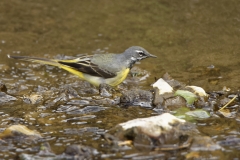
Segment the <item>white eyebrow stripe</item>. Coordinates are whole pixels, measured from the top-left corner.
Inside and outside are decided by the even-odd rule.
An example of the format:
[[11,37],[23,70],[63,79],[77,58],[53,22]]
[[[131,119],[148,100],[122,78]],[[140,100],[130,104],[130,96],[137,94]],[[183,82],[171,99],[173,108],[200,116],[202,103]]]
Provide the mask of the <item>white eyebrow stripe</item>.
[[142,50],[136,50],[136,52],[140,53],[144,53],[143,52]]

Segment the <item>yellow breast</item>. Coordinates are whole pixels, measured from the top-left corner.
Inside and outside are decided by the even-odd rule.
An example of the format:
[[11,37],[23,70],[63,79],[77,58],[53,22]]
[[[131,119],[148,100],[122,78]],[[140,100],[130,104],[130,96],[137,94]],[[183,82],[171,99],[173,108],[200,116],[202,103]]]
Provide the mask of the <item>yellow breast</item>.
[[105,80],[107,84],[111,85],[112,86],[116,86],[123,82],[126,78],[130,70],[129,68],[125,69],[121,70],[123,71],[118,72],[116,77],[110,78]]

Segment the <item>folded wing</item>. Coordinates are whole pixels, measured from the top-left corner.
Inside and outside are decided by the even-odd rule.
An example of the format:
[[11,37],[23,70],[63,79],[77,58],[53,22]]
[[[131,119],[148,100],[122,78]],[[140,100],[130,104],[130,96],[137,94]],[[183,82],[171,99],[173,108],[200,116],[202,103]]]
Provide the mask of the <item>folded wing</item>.
[[106,78],[112,78],[116,76],[116,74],[114,73],[112,73],[99,67],[99,66],[91,62],[91,60],[92,56],[83,56],[73,60],[58,60],[57,62],[61,64],[72,68],[83,73],[88,74],[92,76],[94,76]]

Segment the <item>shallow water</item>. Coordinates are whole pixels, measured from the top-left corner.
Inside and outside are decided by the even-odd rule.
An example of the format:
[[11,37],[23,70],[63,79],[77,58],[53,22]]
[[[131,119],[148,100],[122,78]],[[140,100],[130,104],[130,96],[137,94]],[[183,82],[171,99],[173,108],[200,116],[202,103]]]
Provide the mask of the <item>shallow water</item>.
[[[157,1],[145,2],[129,1],[113,2],[105,0],[97,3],[94,1],[73,1],[69,2],[61,1],[13,1],[15,0],[1,3],[1,30],[0,34],[1,40],[0,47],[2,56],[0,63],[13,67],[16,61],[7,59],[6,54],[37,56],[40,57],[53,57],[59,54],[74,56],[78,54],[90,53],[97,51],[120,53],[130,46],[135,45],[139,45],[145,48],[151,53],[157,55],[158,59],[153,59],[142,62],[141,68],[151,71],[154,77],[161,77],[163,73],[167,72],[175,78],[185,82],[201,86],[207,90],[222,89],[223,85],[234,89],[238,89],[239,61],[239,38],[240,32],[239,28],[240,24],[238,8],[240,4],[236,1],[200,1],[196,0],[174,1]],[[207,68],[213,66],[217,69],[217,73],[206,72]],[[218,83],[209,83],[212,77],[216,79]],[[154,79],[149,79],[150,84]]]
[[[86,1],[49,1],[45,0],[35,1],[31,0],[25,1],[10,0],[0,2],[0,74],[0,79],[8,88],[24,95],[37,90],[38,86],[42,86],[48,89],[66,85],[77,86],[79,82],[78,78],[57,68],[8,59],[6,54],[32,56],[50,58],[57,58],[63,55],[74,56],[81,54],[106,53],[104,52],[120,53],[129,47],[135,45],[142,46],[152,54],[157,55],[158,59],[149,59],[142,61],[139,67],[150,72],[151,76],[145,81],[139,84],[141,88],[151,89],[150,84],[167,72],[174,78],[185,83],[202,87],[207,91],[220,90],[225,86],[236,92],[239,88],[240,46],[240,2],[233,0],[206,1],[196,0],[186,0],[182,1],[172,0],[138,1],[134,0],[114,1],[107,0],[97,1],[90,0]],[[110,109],[103,108],[95,112],[70,114],[62,111],[60,105],[66,105],[65,103],[55,106],[46,106],[46,101],[32,106],[21,101],[1,107],[3,115],[1,128],[17,123],[22,123],[44,134],[48,139],[54,152],[59,154],[65,149],[60,147],[73,142],[89,145],[100,150],[105,150],[101,147],[102,141],[98,133],[104,132],[119,123],[130,119],[149,116],[157,113],[153,111],[136,107],[128,110],[115,107]],[[231,132],[238,132],[238,130],[230,128]],[[83,106],[76,105],[76,111]],[[237,121],[232,125],[237,127]],[[104,105],[100,107],[110,107]],[[220,124],[229,122],[219,122]]]

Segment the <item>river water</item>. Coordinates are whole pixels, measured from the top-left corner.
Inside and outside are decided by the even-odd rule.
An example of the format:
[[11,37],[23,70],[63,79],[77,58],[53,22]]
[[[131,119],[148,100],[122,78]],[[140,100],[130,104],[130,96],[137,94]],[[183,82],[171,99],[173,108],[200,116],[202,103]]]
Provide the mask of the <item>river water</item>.
[[[54,58],[66,55],[75,57],[81,54],[108,53],[121,53],[130,46],[138,45],[143,47],[159,58],[143,60],[138,66],[152,74],[139,86],[148,90],[156,78],[160,78],[166,71],[175,79],[191,85],[199,86],[208,91],[220,90],[225,86],[235,92],[239,89],[240,61],[240,3],[235,0],[220,0],[216,1],[196,0],[156,0],[148,1],[126,0],[117,1],[105,0],[98,1],[92,0],[51,1],[45,0],[9,0],[0,2],[0,80],[9,88],[20,86],[26,89],[25,94],[38,86],[51,87],[57,87],[78,81],[76,77],[57,68],[40,66],[35,64],[8,59],[6,54]],[[93,114],[97,118],[89,117],[80,126],[74,119],[59,126],[59,120],[64,119],[80,115],[66,115],[62,113],[52,113],[59,108],[48,108],[44,111],[48,116],[47,120],[39,115],[42,106],[19,103],[13,108],[5,105],[2,110],[9,119],[4,117],[1,129],[12,124],[9,117],[20,118],[21,123],[46,135],[54,138],[50,141],[53,149],[57,154],[63,151],[59,146],[76,141],[100,149],[99,142],[99,137],[96,132],[109,129],[119,123],[131,119],[153,115],[153,111],[140,108],[132,108],[128,110],[113,107]],[[69,122],[72,126],[73,131],[69,131]],[[38,120],[33,122],[30,117]],[[61,138],[62,132],[66,136]],[[85,132],[90,134],[86,137]]]

